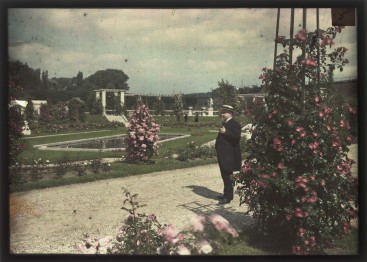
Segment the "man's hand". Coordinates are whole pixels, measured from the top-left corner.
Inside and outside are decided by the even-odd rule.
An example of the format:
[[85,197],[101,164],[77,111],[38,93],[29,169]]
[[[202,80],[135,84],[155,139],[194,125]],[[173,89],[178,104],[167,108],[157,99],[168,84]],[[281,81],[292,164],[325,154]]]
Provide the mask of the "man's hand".
[[226,131],[225,126],[224,128],[223,126],[219,128],[219,133],[224,134]]

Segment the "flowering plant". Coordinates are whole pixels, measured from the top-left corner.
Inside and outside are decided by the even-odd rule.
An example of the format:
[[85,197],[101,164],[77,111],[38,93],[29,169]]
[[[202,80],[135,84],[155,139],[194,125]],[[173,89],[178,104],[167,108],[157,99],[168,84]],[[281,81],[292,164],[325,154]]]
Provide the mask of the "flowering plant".
[[[357,111],[344,103],[337,103],[338,99],[329,82],[333,71],[338,67],[340,71],[348,62],[344,57],[346,51],[345,47],[338,47],[329,53],[326,50],[335,44],[334,39],[340,28],[334,27],[309,34],[304,30],[299,31],[292,41],[277,38],[284,46],[301,47],[304,42],[306,46],[306,55],[298,57],[293,65],[289,63],[289,53],[282,53],[277,57],[275,70],[265,68],[261,77],[265,86],[269,91],[269,95],[264,102],[256,104],[252,116],[257,125],[252,139],[247,141],[251,155],[245,162],[240,173],[235,175],[241,204],[246,204],[259,223],[261,231],[269,236],[281,235],[284,242],[294,254],[320,254],[326,248],[333,246],[334,239],[345,235],[351,229],[351,221],[357,217],[357,196],[358,182],[357,177],[352,175],[351,167],[354,162],[347,154],[352,141],[347,114]],[[305,98],[304,103],[301,91],[303,72],[308,83],[305,87]],[[324,70],[318,81],[318,67]],[[320,56],[317,60],[317,44],[320,48]],[[320,42],[314,39],[319,32]],[[326,88],[323,93],[318,86],[318,82],[321,88]]]
[[160,125],[155,122],[153,118],[150,114],[149,109],[146,105],[141,103],[137,105],[137,106],[130,120],[130,122],[127,128],[127,135],[126,139],[127,145],[126,151],[127,153],[126,160],[131,162],[142,161],[147,161],[151,159],[153,155],[157,153],[157,149],[158,147],[157,143],[159,140]]
[[125,196],[124,204],[128,203],[132,208],[121,207],[128,212],[123,225],[119,229],[116,237],[106,236],[99,238],[94,238],[85,233],[85,239],[76,247],[80,252],[86,254],[113,254],[136,255],[200,255],[213,254],[217,253],[220,247],[219,242],[222,238],[228,241],[238,237],[237,231],[230,225],[228,221],[221,216],[216,214],[211,214],[208,219],[203,215],[198,215],[193,219],[189,230],[181,231],[171,224],[160,224],[154,214],[148,215],[142,213],[138,213],[137,209],[144,206],[139,204],[136,200],[137,194],[131,194],[127,189],[123,188]]
[[180,116],[183,115],[183,106],[182,95],[180,94],[175,94],[174,97],[173,110],[176,117],[177,122],[180,122]]

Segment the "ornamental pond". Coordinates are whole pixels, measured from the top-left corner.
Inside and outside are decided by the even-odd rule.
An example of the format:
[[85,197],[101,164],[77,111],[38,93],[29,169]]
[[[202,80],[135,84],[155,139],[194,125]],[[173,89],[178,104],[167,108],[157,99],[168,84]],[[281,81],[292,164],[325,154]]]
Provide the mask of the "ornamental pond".
[[[75,140],[37,145],[34,145],[34,148],[38,148],[40,150],[45,150],[68,151],[125,151],[126,147],[125,139],[126,135],[115,135],[113,136],[108,136],[92,138]],[[190,136],[190,135],[179,134],[163,133],[159,135],[160,141],[159,139],[158,143],[162,143]]]

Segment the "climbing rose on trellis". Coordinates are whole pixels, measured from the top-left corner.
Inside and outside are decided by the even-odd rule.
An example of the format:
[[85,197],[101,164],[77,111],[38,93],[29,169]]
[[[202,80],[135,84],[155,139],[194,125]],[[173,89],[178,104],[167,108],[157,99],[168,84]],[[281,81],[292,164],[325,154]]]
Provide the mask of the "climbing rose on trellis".
[[157,154],[157,152],[159,137],[160,128],[159,124],[155,123],[153,117],[150,115],[149,108],[145,105],[141,103],[137,105],[127,129],[127,135],[126,139],[127,145],[126,151],[127,153],[126,160],[130,162],[147,161],[151,159],[154,154]]
[[[335,68],[341,70],[348,62],[344,57],[346,49],[342,47],[332,48],[336,34],[341,30],[337,27],[330,27],[326,31],[320,30],[320,41],[315,40],[316,32],[307,33],[303,30],[298,32],[294,40],[278,39],[284,46],[301,47],[304,40],[306,45],[306,54],[304,58],[298,57],[293,64],[289,64],[289,53],[283,53],[278,55],[274,72],[268,68],[264,68],[260,77],[270,93],[265,101],[255,106],[253,120],[257,123],[253,139],[247,141],[251,156],[245,160],[241,173],[235,175],[241,204],[246,204],[259,224],[261,230],[269,239],[277,239],[285,244],[293,254],[301,255],[310,254],[320,254],[334,245],[334,241],[349,232],[351,228],[351,221],[357,217],[358,205],[358,176],[352,175],[351,167],[354,162],[347,154],[352,141],[348,113],[357,111],[345,103],[339,102],[341,95],[331,89],[330,79]],[[306,77],[304,112],[301,90],[303,69]],[[325,89],[324,93],[318,88],[317,67],[321,68],[320,87]],[[317,43],[320,48],[320,64],[317,65]],[[328,54],[328,49],[333,49]]]

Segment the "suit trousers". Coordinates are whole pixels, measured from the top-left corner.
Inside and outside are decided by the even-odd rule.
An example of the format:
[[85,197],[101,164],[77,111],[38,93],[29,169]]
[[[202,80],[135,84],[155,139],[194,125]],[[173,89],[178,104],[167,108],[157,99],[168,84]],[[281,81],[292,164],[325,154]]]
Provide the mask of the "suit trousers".
[[223,193],[224,197],[228,200],[233,200],[234,192],[233,185],[232,181],[231,176],[233,173],[234,172],[229,172],[224,170],[221,168],[220,167],[221,176],[223,181],[224,187]]

